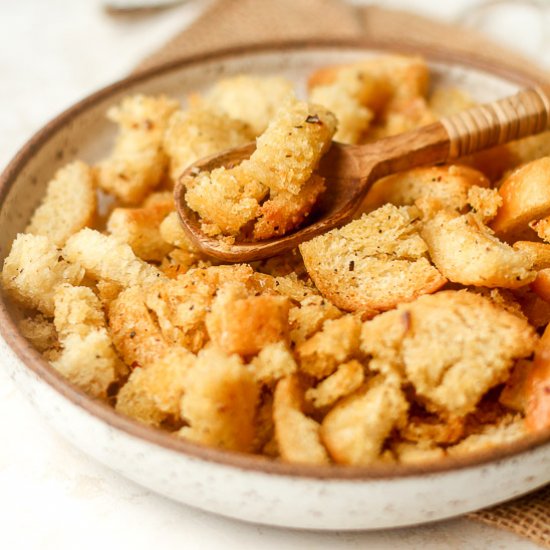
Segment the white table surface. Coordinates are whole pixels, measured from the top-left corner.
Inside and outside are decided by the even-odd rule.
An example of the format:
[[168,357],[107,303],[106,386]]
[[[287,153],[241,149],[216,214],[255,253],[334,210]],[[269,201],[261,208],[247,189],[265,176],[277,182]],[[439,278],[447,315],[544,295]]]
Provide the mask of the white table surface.
[[[128,481],[93,461],[72,447],[48,427],[0,367],[0,550],[129,548],[136,550],[154,547],[165,550],[173,548],[275,549],[284,548],[341,549],[355,548],[406,549],[534,549],[534,545],[508,533],[462,518],[416,528],[360,533],[328,533],[285,530],[251,525],[215,516],[174,503]],[[99,0],[1,0],[0,5],[0,168],[4,166],[31,134],[57,113],[85,95],[128,72],[136,62],[193,19],[202,9],[196,1],[162,13],[134,19],[109,17],[101,9]],[[414,4],[421,11],[450,19],[468,1],[438,2],[423,0]],[[528,50],[534,48],[528,37],[523,45]],[[406,2],[390,1],[394,7]]]

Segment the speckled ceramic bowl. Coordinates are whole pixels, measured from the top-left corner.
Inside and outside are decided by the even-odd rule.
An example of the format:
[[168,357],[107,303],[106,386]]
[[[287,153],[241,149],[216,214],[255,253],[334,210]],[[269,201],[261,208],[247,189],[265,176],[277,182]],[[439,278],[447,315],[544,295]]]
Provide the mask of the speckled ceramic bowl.
[[[382,528],[415,524],[458,515],[521,495],[550,481],[550,438],[547,433],[503,449],[429,467],[311,467],[277,463],[257,457],[204,448],[144,426],[117,414],[113,409],[90,398],[64,381],[18,333],[14,313],[0,298],[0,361],[45,419],[81,449],[132,480],[186,504],[247,521],[298,528],[341,530]],[[292,79],[303,93],[305,77],[312,69],[329,64],[348,62],[383,50],[377,44],[303,44],[266,46],[185,59],[117,83],[85,99],[52,121],[26,144],[0,178],[0,261],[5,257],[17,232],[23,229],[42,195],[47,181],[61,165],[77,157],[93,163],[109,151],[115,130],[103,117],[107,108],[131,92],[165,93],[182,98],[190,91],[203,89],[222,76],[243,72],[278,73]],[[434,81],[457,85],[470,91],[479,101],[501,97],[530,82],[530,77],[502,66],[489,68],[474,59],[465,60],[441,51],[425,52],[433,69]]]

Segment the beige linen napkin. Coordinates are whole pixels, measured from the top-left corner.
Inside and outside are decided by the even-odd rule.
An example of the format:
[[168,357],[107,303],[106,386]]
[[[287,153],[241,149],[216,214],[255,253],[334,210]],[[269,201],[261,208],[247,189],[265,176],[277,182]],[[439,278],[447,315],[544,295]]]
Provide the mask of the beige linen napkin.
[[[188,56],[212,51],[238,45],[293,40],[369,38],[378,42],[392,44],[398,36],[398,43],[405,39],[411,47],[436,48],[441,46],[488,63],[506,64],[510,68],[516,68],[541,80],[549,77],[539,67],[517,54],[495,44],[477,33],[431,20],[409,13],[387,10],[376,6],[358,7],[349,5],[337,0],[218,0],[196,22],[166,43],[162,48],[145,59],[135,68],[137,72]],[[492,508],[469,514],[469,518],[512,531],[550,549],[550,485],[533,494]]]

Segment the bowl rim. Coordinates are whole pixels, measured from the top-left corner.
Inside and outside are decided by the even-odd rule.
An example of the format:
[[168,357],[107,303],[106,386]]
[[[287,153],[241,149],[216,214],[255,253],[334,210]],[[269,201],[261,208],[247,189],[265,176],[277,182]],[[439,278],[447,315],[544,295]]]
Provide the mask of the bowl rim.
[[[206,446],[188,441],[120,414],[108,404],[91,397],[62,377],[21,334],[10,312],[7,297],[0,290],[0,335],[22,363],[43,382],[76,406],[115,429],[146,442],[183,455],[190,459],[196,459],[242,470],[274,475],[331,481],[362,480],[395,480],[413,476],[426,477],[505,460],[550,444],[550,429],[538,434],[531,434],[509,445],[470,454],[422,464],[376,464],[365,466],[319,465],[285,463],[257,455],[229,451]],[[527,69],[519,70],[503,61],[499,66],[481,54],[477,56],[440,47],[429,46],[406,40],[386,41],[361,38],[336,40],[295,40],[237,46],[193,55],[187,55],[152,68],[130,75],[83,98],[55,117],[29,139],[8,164],[0,176],[0,209],[4,203],[11,188],[30,158],[57,132],[78,115],[112,95],[126,88],[168,73],[207,62],[258,54],[327,49],[334,49],[418,54],[425,56],[428,61],[454,64],[488,73],[520,85],[539,84],[541,76]]]

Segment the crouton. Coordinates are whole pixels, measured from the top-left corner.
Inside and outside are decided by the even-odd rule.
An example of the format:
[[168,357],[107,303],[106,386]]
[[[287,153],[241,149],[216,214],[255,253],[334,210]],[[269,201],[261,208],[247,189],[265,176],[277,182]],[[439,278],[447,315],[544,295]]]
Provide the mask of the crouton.
[[163,141],[163,146],[169,158],[171,180],[176,181],[185,169],[196,161],[227,149],[234,148],[252,141],[255,135],[251,128],[244,122],[231,117],[221,111],[209,106],[195,106],[186,111],[177,111],[170,117]]
[[486,223],[494,218],[503,202],[502,198],[496,189],[490,189],[478,186],[473,186],[468,191],[468,203],[471,207],[473,212],[485,223]]
[[319,197],[326,187],[324,178],[313,174],[297,195],[287,192],[281,192],[277,193],[262,204],[258,212],[258,220],[254,223],[253,236],[254,240],[262,240],[285,234],[296,228],[309,216]]
[[353,315],[347,315],[338,319],[325,321],[322,331],[316,333],[310,338],[296,347],[296,352],[299,359],[300,370],[318,379],[328,376],[334,372],[339,365],[347,361],[358,352],[361,327],[361,321]]
[[36,350],[42,353],[57,348],[59,343],[56,329],[52,321],[39,313],[31,317],[27,317],[23,319],[18,323],[18,327],[21,333],[31,344]]
[[249,296],[243,284],[225,284],[219,291],[212,304],[211,312],[207,314],[205,321],[209,336],[215,344],[229,354],[237,353],[243,356],[256,355],[265,345],[287,340],[289,327],[288,316],[290,304],[288,297],[263,295],[257,296]]
[[218,81],[199,102],[211,108],[213,107],[222,111],[232,118],[245,122],[252,129],[253,137],[262,134],[281,106],[294,96],[292,83],[284,78],[276,76],[265,76],[239,75]]
[[499,396],[499,403],[512,410],[522,413],[526,410],[528,397],[527,392],[527,382],[530,372],[533,367],[533,361],[522,359],[516,362],[506,383]]
[[187,251],[191,253],[197,253],[198,251],[196,247],[189,238],[183,229],[177,213],[175,212],[170,212],[162,221],[159,227],[160,234],[163,240],[167,243],[184,251]]
[[408,404],[398,384],[384,380],[382,377],[376,377],[360,390],[346,398],[331,409],[324,419],[321,426],[321,438],[333,460],[339,464],[360,465],[371,464],[379,458],[384,442],[395,427],[405,423]]
[[144,367],[150,364],[167,353],[171,343],[166,341],[154,316],[145,303],[145,296],[143,290],[138,286],[125,289],[108,305],[108,317],[110,333],[116,348],[126,365],[133,367],[140,366]]
[[105,320],[100,301],[89,287],[77,287],[66,284],[59,287],[54,296],[55,310],[54,323],[61,342],[62,353],[50,364],[70,381],[92,396],[105,399],[109,387],[124,370],[115,351],[105,325]]
[[27,233],[46,236],[54,245],[62,247],[70,236],[92,223],[95,215],[96,207],[95,178],[92,169],[82,161],[75,161],[58,170],[53,179],[48,183],[45,195],[40,205],[35,211],[25,231]]
[[547,326],[536,348],[532,367],[527,374],[527,378],[525,382],[525,394],[526,398],[525,411],[525,425],[528,431],[535,432],[550,429],[550,328]]
[[486,451],[493,448],[508,445],[524,437],[527,433],[523,420],[520,416],[508,415],[496,424],[486,424],[480,433],[472,434],[457,444],[449,447],[446,450],[448,456],[453,457],[468,455],[473,453]]
[[63,250],[63,255],[70,261],[82,265],[89,276],[97,280],[105,280],[117,283],[123,286],[128,286],[149,284],[158,281],[162,276],[158,269],[138,258],[134,253],[129,245],[118,241],[114,236],[107,236],[89,228],[85,228],[71,237],[67,242]]
[[161,261],[166,254],[172,250],[172,245],[166,242],[161,235],[159,227],[164,218],[173,210],[173,205],[161,203],[153,206],[137,208],[115,208],[108,219],[107,226],[108,232],[120,241],[129,245],[136,256],[147,261]]
[[545,157],[522,166],[505,179],[499,189],[503,202],[491,224],[492,228],[496,234],[506,239],[525,230],[529,222],[543,218],[550,215],[550,157]]
[[453,282],[476,286],[514,288],[524,286],[535,279],[536,273],[532,268],[533,264],[532,255],[526,251],[515,249],[495,237],[490,229],[486,226],[473,214],[457,215],[451,212],[442,210],[423,224],[421,234],[428,247],[430,258],[443,276]]
[[531,285],[531,289],[543,300],[550,303],[550,268],[549,268],[539,270],[536,274],[536,277]]
[[428,167],[422,167],[416,168],[388,176],[377,181],[370,189],[361,207],[365,211],[371,211],[389,202],[397,206],[404,206],[413,205],[419,199],[424,198],[435,199],[444,207],[461,211],[468,205],[468,192],[474,186],[486,188],[490,186],[489,180],[480,172],[471,168],[457,165],[450,166]]
[[320,438],[320,425],[314,420],[303,413],[303,391],[300,386],[298,379],[294,374],[279,381],[275,389],[273,411],[276,438],[281,459],[287,462],[313,464],[327,464],[330,460]]
[[96,170],[98,184],[104,190],[114,195],[124,203],[137,204],[142,201],[147,194],[160,184],[166,170],[167,157],[162,148],[162,139],[170,117],[179,107],[178,102],[163,96],[154,97],[141,95],[128,96],[117,106],[110,109],[107,114],[108,118],[119,125],[119,132],[111,156],[98,164]]
[[364,383],[364,366],[356,360],[352,360],[348,362],[340,365],[335,372],[320,382],[316,387],[308,389],[305,394],[306,400],[310,401],[316,408],[323,408],[331,405],[343,397],[354,392]]
[[481,397],[491,388],[507,379],[512,366],[517,359],[527,357],[532,353],[538,338],[534,330],[524,319],[503,309],[484,297],[464,291],[442,291],[433,295],[422,296],[413,302],[401,305],[394,311],[384,313],[364,324],[361,337],[361,350],[372,357],[368,367],[390,376],[396,376],[412,384],[418,396],[425,401],[428,408],[445,416],[462,416],[474,410]]
[[533,260],[533,264],[532,269],[536,271],[543,269],[550,268],[550,244],[528,241],[517,241],[513,244],[513,248],[516,250],[525,252],[526,255],[530,254]]
[[225,449],[247,452],[251,450],[254,440],[254,427],[256,406],[258,401],[258,388],[251,373],[242,363],[237,355],[228,356],[213,347],[201,351],[186,378],[185,392],[181,400],[181,415],[190,425],[180,430],[179,435],[193,441]]
[[9,255],[5,258],[2,273],[2,280],[3,288],[9,296],[25,307],[38,310],[48,317],[52,317],[54,312],[54,294],[58,287],[64,283],[78,285],[84,277],[84,270],[76,262],[70,263],[66,261],[58,248],[45,236],[26,234],[19,234],[13,242]]
[[290,339],[295,345],[300,344],[322,328],[324,322],[330,319],[336,319],[342,316],[342,312],[329,301],[318,295],[313,295],[302,300],[299,307],[294,307],[289,311],[290,333]]
[[345,79],[354,77],[358,79],[374,79],[376,83],[372,90],[366,89],[370,93],[368,97],[363,97],[363,102],[379,109],[383,106],[389,97],[409,98],[426,95],[429,83],[429,70],[423,58],[414,56],[388,55],[372,58],[346,65],[321,68],[311,75],[308,81],[308,87],[311,89],[317,86],[330,84],[341,78]]
[[297,365],[294,358],[285,342],[278,342],[265,345],[260,351],[256,357],[254,357],[250,364],[251,371],[257,383],[264,385],[271,385],[275,383],[280,379],[293,374],[297,371]]
[[445,458],[445,451],[433,443],[427,442],[418,443],[400,442],[396,442],[391,447],[391,449],[397,458],[398,462],[402,464],[422,464],[438,462]]
[[390,309],[402,302],[412,300],[421,294],[435,292],[447,281],[427,259],[427,246],[418,233],[418,222],[413,211],[406,207],[399,208],[388,204],[371,213],[353,221],[340,229],[336,229],[303,243],[299,247],[308,273],[321,293],[338,307],[350,311],[360,310],[369,314]]
[[180,421],[180,401],[184,392],[187,373],[194,363],[196,357],[183,348],[171,348],[167,353],[156,359],[145,368],[138,367],[133,370],[128,379],[117,395],[116,404],[116,410],[145,424],[158,427],[164,423],[171,422],[176,425]]

